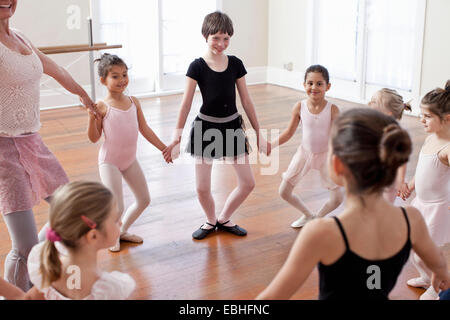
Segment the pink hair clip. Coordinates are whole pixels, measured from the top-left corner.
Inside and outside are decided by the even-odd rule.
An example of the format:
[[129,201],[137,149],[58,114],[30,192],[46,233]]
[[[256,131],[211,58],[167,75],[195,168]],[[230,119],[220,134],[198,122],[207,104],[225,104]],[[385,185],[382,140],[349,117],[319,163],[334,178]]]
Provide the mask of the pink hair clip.
[[81,218],[86,224],[89,228],[94,229],[96,228],[97,224],[89,218],[83,215],[82,214]]
[[46,229],[46,239],[52,242],[58,242],[62,240],[62,239],[57,232],[56,232],[51,228],[50,227]]

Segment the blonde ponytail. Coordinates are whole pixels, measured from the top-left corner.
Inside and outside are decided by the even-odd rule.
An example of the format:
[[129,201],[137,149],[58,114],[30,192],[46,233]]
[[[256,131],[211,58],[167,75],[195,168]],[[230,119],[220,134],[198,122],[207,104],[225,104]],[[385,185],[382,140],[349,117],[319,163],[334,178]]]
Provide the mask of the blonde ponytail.
[[55,243],[50,241],[51,240],[46,240],[43,246],[40,257],[40,270],[42,277],[42,287],[48,287],[53,282],[59,279],[61,275],[61,269],[62,267],[57,248],[55,247]]

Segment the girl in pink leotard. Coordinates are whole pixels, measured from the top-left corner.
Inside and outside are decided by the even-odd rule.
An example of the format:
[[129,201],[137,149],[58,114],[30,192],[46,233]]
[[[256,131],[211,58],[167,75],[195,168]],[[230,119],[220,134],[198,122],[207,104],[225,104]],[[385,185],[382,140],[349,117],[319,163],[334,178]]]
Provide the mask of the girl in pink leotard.
[[[292,160],[286,172],[283,173],[283,180],[280,186],[279,192],[281,197],[304,214],[290,225],[295,228],[302,227],[310,220],[317,217],[323,217],[335,209],[341,204],[343,197],[341,190],[330,179],[325,165],[328,149],[328,143],[332,121],[338,116],[339,110],[337,106],[328,102],[325,98],[325,94],[329,89],[331,85],[329,82],[329,73],[325,67],[318,65],[313,65],[306,70],[305,77],[304,86],[308,99],[299,102],[294,106],[290,123],[287,129],[281,134],[277,140],[272,141],[272,146],[275,147],[288,141],[294,134],[300,122],[302,125],[302,142]],[[321,185],[330,191],[330,199],[319,211],[316,215],[312,213],[298,196],[293,193],[294,188],[302,181],[306,181],[305,177],[308,173],[317,171],[320,175]],[[309,179],[308,182],[309,187],[315,187]]]
[[109,249],[114,252],[120,251],[120,240],[138,243],[144,242],[142,238],[128,232],[129,228],[150,203],[150,196],[144,174],[136,158],[137,140],[139,132],[152,144],[162,152],[167,146],[162,142],[147,124],[139,102],[136,98],[127,96],[123,93],[128,84],[128,68],[124,61],[115,55],[105,54],[99,60],[98,70],[101,82],[108,89],[108,93],[104,100],[98,102],[97,107],[99,116],[96,117],[90,112],[88,132],[89,139],[94,143],[98,141],[104,132],[105,139],[99,153],[99,171],[101,180],[113,193],[118,202],[119,212],[123,213],[124,209],[122,185],[122,177],[126,180],[137,201],[127,209],[122,220],[121,234],[115,245]]
[[[421,101],[421,122],[424,126],[425,132],[430,133],[421,149],[414,178],[408,184],[402,195],[405,198],[409,197],[412,191],[416,190],[416,196],[411,205],[417,208],[423,215],[433,242],[438,246],[443,246],[450,242],[450,117],[450,79],[446,84],[445,89],[438,88],[427,93]],[[408,280],[407,284],[414,287],[428,288],[419,299],[436,299],[438,296],[431,284],[431,272],[419,257],[420,252],[414,254],[412,261],[421,276]]]
[[[377,110],[389,116],[394,117],[397,121],[401,120],[404,110],[411,111],[411,105],[404,102],[402,96],[395,90],[384,88],[375,93],[368,104],[369,107]],[[393,184],[385,189],[383,195],[385,199],[391,203],[395,202],[396,198],[406,186],[405,178],[407,165],[406,163],[398,169],[396,178]]]

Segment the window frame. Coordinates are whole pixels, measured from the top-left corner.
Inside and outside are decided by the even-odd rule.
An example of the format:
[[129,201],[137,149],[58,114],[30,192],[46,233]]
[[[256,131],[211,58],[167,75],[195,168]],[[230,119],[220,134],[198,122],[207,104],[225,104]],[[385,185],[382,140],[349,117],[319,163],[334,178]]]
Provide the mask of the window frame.
[[[367,16],[367,0],[359,0],[358,24],[357,65],[357,81],[351,81],[335,78],[331,76],[332,88],[329,95],[360,103],[367,103],[374,92],[382,88],[382,85],[371,85],[366,83],[366,70],[368,51],[368,31],[366,22]],[[424,41],[427,0],[418,0],[418,7],[416,19],[416,34],[414,62],[413,65],[413,76],[411,90],[407,91],[394,88],[404,97],[405,101],[413,100],[413,114],[418,115],[420,111],[419,105],[423,58],[423,47]],[[317,40],[318,33],[317,29],[318,5],[315,0],[308,0],[308,4],[306,26],[307,33],[306,56],[306,64],[305,68],[317,62],[318,51]]]

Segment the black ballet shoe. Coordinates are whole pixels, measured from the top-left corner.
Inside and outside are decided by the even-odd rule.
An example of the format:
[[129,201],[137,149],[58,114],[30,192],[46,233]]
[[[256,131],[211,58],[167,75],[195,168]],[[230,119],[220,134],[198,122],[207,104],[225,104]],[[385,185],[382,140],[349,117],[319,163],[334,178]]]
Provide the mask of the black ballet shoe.
[[231,227],[225,226],[224,225],[231,221],[229,220],[223,223],[219,223],[218,220],[216,224],[218,230],[222,230],[233,234],[239,236],[243,236],[247,235],[247,231],[241,227],[237,225]]
[[216,227],[216,225],[211,224],[207,222],[206,223],[206,224],[213,227],[214,228],[208,229],[202,229],[202,227],[203,225],[198,228],[192,235],[193,238],[199,240],[203,239],[208,235],[214,231],[215,231]]

